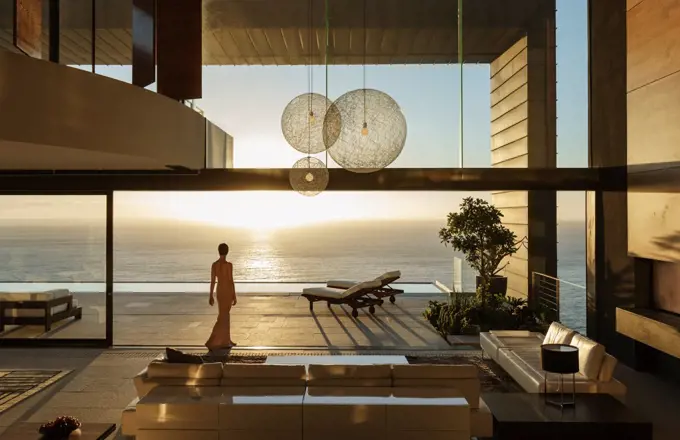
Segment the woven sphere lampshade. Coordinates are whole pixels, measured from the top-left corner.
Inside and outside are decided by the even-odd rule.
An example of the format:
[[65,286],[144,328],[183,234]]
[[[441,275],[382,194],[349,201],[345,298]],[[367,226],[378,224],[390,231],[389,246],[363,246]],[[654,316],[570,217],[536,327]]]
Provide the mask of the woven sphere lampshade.
[[359,89],[347,93],[338,98],[327,112],[324,128],[324,139],[330,155],[337,164],[350,171],[361,173],[373,172],[386,167],[396,160],[405,145],[407,133],[407,124],[404,116],[395,100],[385,93],[374,89]]
[[327,109],[331,106],[332,102],[323,95],[315,93],[306,93],[296,97],[288,103],[282,114],[281,123],[282,132],[286,140],[294,149],[305,154],[316,154],[325,151],[326,147],[323,137],[324,122]]
[[313,196],[317,195],[327,188],[329,180],[329,174],[328,170],[323,162],[313,157],[304,157],[296,162],[290,170],[289,179],[292,188],[301,194],[307,196]]

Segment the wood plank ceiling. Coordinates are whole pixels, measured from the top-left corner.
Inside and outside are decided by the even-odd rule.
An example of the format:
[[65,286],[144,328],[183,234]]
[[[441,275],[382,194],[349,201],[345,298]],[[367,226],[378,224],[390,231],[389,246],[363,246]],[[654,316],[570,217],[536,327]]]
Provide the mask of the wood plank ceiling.
[[[329,64],[363,64],[365,40],[366,64],[425,64],[457,62],[457,2],[453,0],[366,0],[366,35],[364,35],[364,0],[330,0]],[[307,65],[311,56],[314,64],[323,64],[325,57],[325,25],[324,0],[312,0],[312,13],[310,18],[309,0],[203,0],[203,64],[208,65]],[[464,0],[464,61],[470,63],[489,63],[523,36],[527,25],[539,9],[540,0]],[[131,0],[97,0],[95,51],[96,63],[104,65],[130,65],[132,51],[131,20]],[[62,3],[60,57],[63,64],[91,64],[91,0],[70,0]],[[12,50],[11,1],[0,0],[0,47]],[[48,31],[43,36],[46,57]],[[46,7],[44,23],[48,23]]]

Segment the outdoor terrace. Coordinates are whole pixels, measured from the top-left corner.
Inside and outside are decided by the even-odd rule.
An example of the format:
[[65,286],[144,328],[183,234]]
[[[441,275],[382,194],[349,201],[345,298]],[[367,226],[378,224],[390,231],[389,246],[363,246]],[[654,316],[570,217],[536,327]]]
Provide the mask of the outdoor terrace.
[[[422,313],[430,300],[447,298],[445,294],[433,283],[396,284],[406,292],[398,297],[395,304],[387,302],[372,315],[365,309],[360,310],[358,319],[351,318],[351,309],[345,306],[327,306],[323,303],[316,303],[313,313],[309,311],[309,302],[299,295],[305,287],[320,287],[322,283],[237,283],[238,304],[232,311],[232,324],[233,338],[242,347],[258,348],[359,349],[439,350],[452,348],[432,328],[423,317]],[[114,285],[113,304],[113,341],[115,346],[157,346],[202,347],[209,335],[217,315],[217,309],[208,305],[208,285],[204,283],[122,283]],[[66,319],[55,324],[48,333],[40,326],[10,326],[0,335],[1,339],[104,339],[106,327],[106,301],[103,284],[22,284],[0,284],[0,290],[15,291],[39,291],[58,288],[69,288],[83,310],[82,320]]]

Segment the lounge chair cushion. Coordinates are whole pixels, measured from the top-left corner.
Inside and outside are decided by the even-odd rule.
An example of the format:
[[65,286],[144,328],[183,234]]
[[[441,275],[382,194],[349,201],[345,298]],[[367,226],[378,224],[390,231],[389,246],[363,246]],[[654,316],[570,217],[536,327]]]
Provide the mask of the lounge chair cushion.
[[47,301],[66,296],[71,294],[68,289],[56,289],[42,292],[0,292],[0,300],[9,301]]
[[[347,289],[357,284],[357,281],[345,280],[331,280],[327,282],[327,287],[343,289]],[[374,279],[373,281],[379,281],[383,287],[385,281],[401,277],[401,272],[397,270],[398,271],[393,271],[387,272]]]
[[362,282],[354,285],[348,289],[344,290],[340,289],[326,287],[316,288],[309,288],[303,289],[303,294],[331,299],[342,299],[350,296],[362,290],[368,290],[380,287],[380,282],[373,280],[375,281]]
[[579,372],[588,379],[597,380],[600,373],[600,371],[605,355],[605,347],[586,337],[579,334],[575,334],[570,344],[579,348]]
[[387,280],[399,278],[401,277],[401,272],[398,270],[394,271],[387,272],[376,278],[376,280],[380,280],[381,282]]
[[567,327],[557,322],[553,322],[547,332],[543,341],[543,344],[570,344],[575,333],[574,331]]

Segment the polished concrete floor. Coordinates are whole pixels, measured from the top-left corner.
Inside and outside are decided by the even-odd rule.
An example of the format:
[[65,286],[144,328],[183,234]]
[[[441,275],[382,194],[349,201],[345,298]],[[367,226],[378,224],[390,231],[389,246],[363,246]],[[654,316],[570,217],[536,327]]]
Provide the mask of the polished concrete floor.
[[[314,312],[310,312],[308,301],[297,294],[258,295],[254,294],[241,295],[232,312],[232,337],[240,346],[251,347],[366,348],[441,349],[450,347],[432,328],[422,316],[429,299],[444,299],[440,296],[405,295],[399,297],[394,305],[387,301],[371,315],[367,309],[362,309],[356,319],[351,316],[351,308],[344,306],[327,307],[324,303],[316,303]],[[217,309],[208,305],[208,296],[195,293],[115,293],[113,310],[114,344],[118,346],[202,346],[210,333],[216,317]],[[47,334],[39,325],[8,328],[0,338],[37,338],[56,339],[105,338],[105,298],[103,294],[90,294],[76,293],[75,295],[83,309],[83,318],[79,322],[69,318],[59,323]]]

